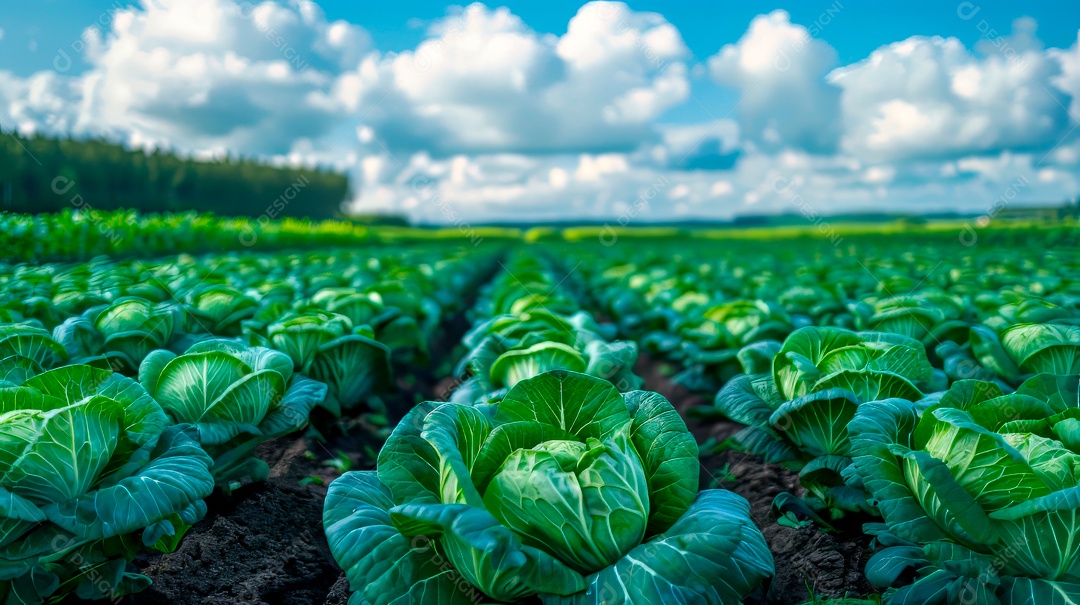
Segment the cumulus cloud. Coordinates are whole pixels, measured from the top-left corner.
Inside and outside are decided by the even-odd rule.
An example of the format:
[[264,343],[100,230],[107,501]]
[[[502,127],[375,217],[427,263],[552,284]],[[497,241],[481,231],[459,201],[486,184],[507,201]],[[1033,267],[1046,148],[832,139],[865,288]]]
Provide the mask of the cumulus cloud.
[[81,83],[52,72],[38,72],[26,78],[19,78],[7,72],[0,71],[0,123],[9,128],[13,127],[23,133],[46,132],[68,132],[77,130],[78,114],[78,104]]
[[218,148],[243,153],[283,153],[298,139],[322,136],[337,118],[334,105],[326,99],[334,70],[359,59],[371,43],[365,30],[343,22],[329,23],[314,2],[296,1],[285,6],[267,2],[255,5],[236,4],[228,0],[158,0],[115,13],[110,32],[88,31],[88,57],[93,69],[84,79],[84,126],[126,132],[136,142],[176,145],[182,148]]
[[459,153],[538,153],[629,150],[654,135],[653,122],[663,111],[684,100],[690,91],[684,59],[688,52],[677,30],[658,14],[632,12],[623,3],[597,2],[587,4],[570,20],[567,33],[561,37],[535,32],[506,8],[491,9],[476,3],[432,26],[428,38],[412,51],[368,58],[355,72],[342,77],[336,90],[346,106],[355,107],[381,140],[394,151],[428,150],[437,156]]
[[782,10],[775,10],[767,15],[757,16],[751,23],[748,30],[736,43],[727,45],[708,60],[709,73],[717,83],[739,90],[740,99],[735,109],[745,137],[772,148],[789,146],[825,154],[834,150],[839,136],[839,108],[840,90],[825,80],[825,76],[837,63],[837,54],[830,45],[811,36],[807,28],[790,22],[789,14]]
[[660,166],[675,170],[728,170],[734,167],[741,153],[741,143],[739,137],[739,127],[733,120],[721,119],[711,123],[670,126],[666,126],[661,129],[662,141],[649,150],[650,158],[656,161]]
[[328,22],[315,2],[294,0],[287,5],[272,3],[240,4],[230,0],[144,0],[140,5],[116,10],[104,21],[109,27],[90,26],[79,41],[90,69],[77,78],[44,71],[6,87],[8,117],[23,130],[42,130],[108,135],[138,146],[167,146],[189,151],[271,154],[286,153],[298,139],[322,137],[341,116],[329,94],[334,75],[370,51],[370,37],[361,27],[341,21]]
[[1050,56],[1057,60],[1061,67],[1060,73],[1053,78],[1054,85],[1071,97],[1070,114],[1074,122],[1080,123],[1080,31],[1078,31],[1077,40],[1069,50],[1050,49]]
[[950,158],[965,154],[1046,149],[1056,145],[1069,130],[1068,95],[1055,84],[1062,65],[1032,41],[1033,23],[1019,20],[1010,55],[996,53],[980,56],[968,50],[956,38],[914,37],[882,47],[861,62],[834,71],[828,80],[843,89],[844,150],[861,157],[886,160],[918,158]]

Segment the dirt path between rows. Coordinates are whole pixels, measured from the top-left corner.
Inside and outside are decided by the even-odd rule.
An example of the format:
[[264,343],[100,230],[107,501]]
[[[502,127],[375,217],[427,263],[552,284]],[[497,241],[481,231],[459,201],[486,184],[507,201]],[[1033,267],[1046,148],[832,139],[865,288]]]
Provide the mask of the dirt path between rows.
[[210,511],[207,517],[190,531],[176,552],[139,561],[144,567],[140,571],[154,581],[149,589],[133,597],[133,601],[144,605],[187,604],[227,605],[236,603],[296,605],[322,603],[341,573],[331,556],[322,532],[322,504],[327,488],[316,484],[301,485],[300,481],[308,476],[319,476],[327,484],[337,474],[304,454],[323,450],[310,439],[301,439],[266,444],[258,454],[271,465],[271,476],[265,484],[243,488],[228,498],[215,496],[208,503]]

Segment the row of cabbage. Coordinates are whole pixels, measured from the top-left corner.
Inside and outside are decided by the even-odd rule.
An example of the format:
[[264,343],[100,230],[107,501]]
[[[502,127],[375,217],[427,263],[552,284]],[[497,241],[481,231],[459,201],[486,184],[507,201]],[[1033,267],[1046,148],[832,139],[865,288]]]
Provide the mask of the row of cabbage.
[[732,440],[739,447],[799,471],[804,498],[783,494],[774,504],[787,524],[815,522],[826,528],[849,514],[866,520],[876,551],[864,573],[890,603],[1059,604],[1080,602],[1080,384],[1080,257],[1073,251],[1043,251],[1037,259],[1020,251],[917,247],[891,242],[859,251],[804,249],[802,257],[784,258],[761,249],[720,248],[693,252],[650,251],[631,258],[599,255],[597,250],[575,253],[599,304],[651,353],[688,366],[681,378],[699,389],[719,389],[713,406],[699,412],[747,425]]
[[484,242],[520,241],[521,231],[513,228],[483,227],[461,229],[456,227],[434,228],[398,225],[392,220],[387,224],[372,224],[344,219],[315,220],[289,217],[275,218],[265,215],[258,217],[217,216],[211,213],[188,212],[142,213],[131,210],[105,211],[87,208],[77,208],[54,213],[24,214],[0,212],[0,259],[9,262],[29,262],[86,261],[102,255],[137,258],[186,252],[263,251],[271,252],[289,249],[322,249],[363,245],[387,245],[410,242],[422,244],[440,243],[476,246]]
[[27,262],[85,260],[104,254],[142,256],[175,253],[179,251],[242,250],[277,250],[296,247],[304,248],[354,245],[376,239],[370,227],[340,220],[315,221],[291,218],[276,220],[216,216],[210,213],[185,212],[181,213],[145,214],[130,210],[104,211],[89,209],[76,209],[47,214],[24,214],[0,213],[0,248],[3,258]]
[[1013,384],[1046,351],[1074,337],[1072,327],[1080,323],[1080,265],[1075,248],[1032,254],[1029,250],[965,248],[953,242],[935,246],[910,246],[895,238],[879,244],[839,249],[809,242],[784,244],[782,252],[752,244],[700,247],[688,252],[667,245],[630,256],[621,247],[605,258],[602,249],[575,252],[584,261],[578,270],[586,276],[600,308],[617,320],[623,333],[635,337],[649,354],[680,362],[690,369],[681,378],[704,391],[714,389],[741,370],[736,356],[741,347],[763,341],[779,341],[798,328],[812,325],[901,334],[922,341],[933,364],[952,378],[1002,379]]
[[484,291],[474,311],[474,328],[462,339],[466,350],[457,369],[460,382],[451,402],[421,403],[400,422],[379,454],[377,470],[349,472],[331,484],[325,504],[324,525],[331,551],[346,573],[357,603],[443,603],[512,602],[532,596],[550,604],[656,604],[672,602],[737,603],[773,575],[773,560],[760,531],[752,524],[748,502],[728,491],[699,489],[698,447],[676,410],[660,394],[638,390],[642,380],[632,373],[638,352],[634,343],[613,340],[612,326],[600,324],[581,305],[569,282],[543,260],[522,254],[511,259],[505,269]]
[[84,264],[5,267],[0,277],[3,287],[0,333],[0,603],[38,603],[71,594],[84,598],[113,598],[146,588],[148,578],[128,571],[128,562],[144,548],[165,552],[175,549],[184,533],[207,512],[204,500],[216,488],[228,492],[244,482],[264,481],[270,469],[254,454],[259,444],[304,428],[314,407],[323,406],[330,414],[361,410],[391,385],[395,365],[423,362],[445,316],[459,310],[460,301],[492,262],[486,253],[443,250],[353,250],[301,254],[186,256],[154,262],[102,260]]

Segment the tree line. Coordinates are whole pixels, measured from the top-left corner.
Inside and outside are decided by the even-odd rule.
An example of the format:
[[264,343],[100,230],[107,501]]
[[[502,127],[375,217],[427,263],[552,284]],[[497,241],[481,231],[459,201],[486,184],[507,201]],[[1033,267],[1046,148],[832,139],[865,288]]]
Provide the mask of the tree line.
[[328,170],[278,167],[251,160],[230,157],[209,161],[186,158],[169,151],[132,149],[101,139],[78,139],[37,135],[27,136],[4,131],[0,137],[0,211],[23,213],[59,212],[66,209],[107,210],[126,209],[149,213],[196,211],[228,216],[246,216],[265,220],[286,217],[330,218],[341,215],[341,206],[350,194],[348,176]]

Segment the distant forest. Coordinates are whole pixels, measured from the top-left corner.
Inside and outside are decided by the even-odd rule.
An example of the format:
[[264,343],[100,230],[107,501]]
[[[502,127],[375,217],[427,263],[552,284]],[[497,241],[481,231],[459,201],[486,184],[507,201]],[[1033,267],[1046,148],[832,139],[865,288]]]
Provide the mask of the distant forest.
[[58,138],[36,135],[27,137],[5,131],[0,138],[0,210],[21,213],[39,213],[75,209],[113,210],[122,208],[146,212],[179,212],[193,210],[227,216],[246,216],[258,218],[305,217],[324,219],[341,215],[341,205],[349,195],[349,181],[345,175],[328,171],[276,167],[250,160],[230,158],[212,161],[193,160],[165,151],[132,150],[106,140]]

